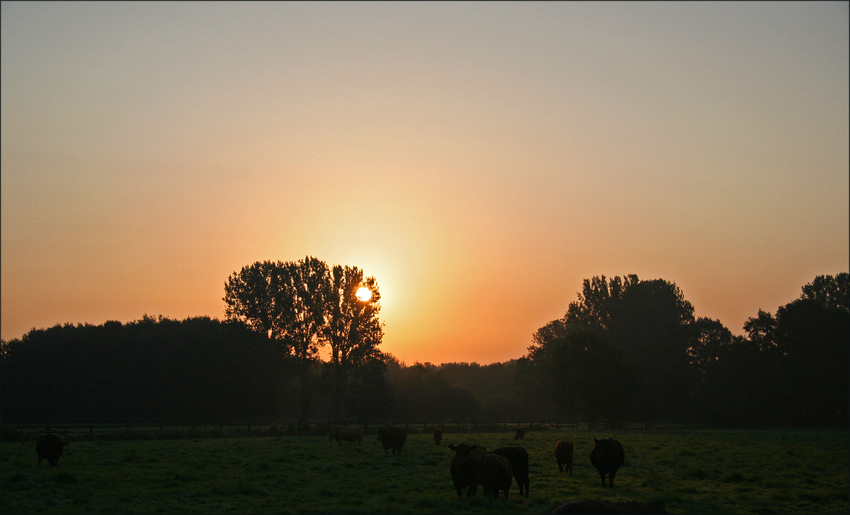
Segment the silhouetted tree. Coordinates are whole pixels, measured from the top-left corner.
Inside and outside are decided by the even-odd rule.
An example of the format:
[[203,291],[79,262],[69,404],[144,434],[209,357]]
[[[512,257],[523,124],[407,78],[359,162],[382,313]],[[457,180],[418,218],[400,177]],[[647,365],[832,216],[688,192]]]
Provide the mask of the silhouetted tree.
[[610,315],[608,335],[612,346],[619,351],[637,379],[639,387],[637,402],[638,414],[647,423],[660,418],[680,418],[684,412],[691,387],[688,350],[691,346],[689,325],[694,322],[693,307],[684,298],[678,287],[673,283],[659,279],[648,281],[639,281],[624,288],[621,297],[614,303]]
[[315,363],[322,332],[325,325],[325,297],[330,279],[327,264],[313,257],[308,256],[297,262],[256,262],[229,276],[225,289],[226,318],[243,322],[258,331],[264,333],[285,347],[295,359],[299,367],[301,410],[300,420],[306,420],[310,407],[313,388],[311,384],[311,367]]
[[710,422],[719,418],[730,409],[729,403],[734,402],[735,398],[727,398],[731,379],[723,372],[728,359],[734,359],[732,351],[737,338],[718,320],[700,317],[692,325],[692,344],[688,349],[693,380],[693,389],[691,393],[688,412],[689,417],[705,422]]
[[629,418],[636,385],[630,369],[622,361],[617,351],[611,347],[603,329],[598,325],[582,325],[556,320],[548,324],[536,332],[533,337],[534,344],[529,349],[528,357],[535,362],[546,386],[546,391],[558,404],[561,412],[572,413],[581,412],[591,427],[603,419],[614,425],[620,425]]
[[[257,330],[265,333],[288,348],[299,364],[301,383],[301,421],[306,420],[313,390],[311,367],[316,362],[319,345],[329,344],[331,348],[331,373],[334,418],[339,418],[349,384],[357,368],[382,357],[378,347],[382,338],[382,324],[378,318],[380,295],[375,277],[364,278],[362,270],[355,267],[334,266],[331,271],[324,262],[309,256],[298,262],[257,262],[230,276],[225,286],[226,318],[242,321]],[[367,301],[359,300],[355,294],[362,285],[369,288],[373,296]]]
[[[610,406],[612,411],[602,415],[610,419],[628,414],[633,401],[637,416],[648,423],[659,418],[680,418],[685,415],[695,378],[690,365],[693,358],[689,353],[699,346],[695,339],[693,308],[675,284],[662,280],[640,281],[636,274],[608,279],[604,276],[585,280],[577,301],[571,303],[563,319],[551,322],[537,331],[518,379],[528,388],[534,380],[552,384],[552,373],[557,375],[551,390],[562,410],[583,409],[588,417],[595,417],[599,407]],[[598,399],[607,401],[591,404],[594,390]]]
[[819,305],[827,309],[832,308],[836,308],[845,311],[850,311],[850,273],[840,273],[835,276],[823,275],[816,276],[812,283],[803,286],[803,292],[801,299],[814,301]]
[[575,395],[562,395],[555,391],[561,389],[555,384],[558,364],[555,355],[555,347],[565,340],[568,333],[567,323],[562,319],[549,322],[532,334],[532,344],[527,349],[527,354],[518,361],[514,381],[519,396],[526,402],[527,408],[519,414],[524,418],[529,419],[539,416],[546,418],[553,415],[563,414],[574,417],[579,407],[579,397]]
[[[381,354],[377,347],[381,342],[383,334],[382,324],[378,318],[380,295],[375,277],[363,278],[363,271],[356,267],[338,266],[333,267],[330,281],[325,294],[325,323],[322,327],[322,338],[330,345],[331,351],[330,367],[333,386],[334,418],[339,421],[342,407],[349,393],[350,382],[354,380],[358,373],[358,369],[369,366],[375,367],[381,360]],[[367,287],[371,293],[369,300],[362,300],[356,296],[360,287]]]
[[631,371],[638,385],[636,402],[641,418],[647,422],[663,417],[680,418],[686,405],[691,383],[688,349],[692,347],[690,340],[694,332],[689,327],[694,321],[693,308],[676,285],[663,280],[641,281],[635,274],[608,280],[603,276],[585,280],[577,301],[571,303],[563,320],[569,326],[601,330],[611,348],[615,350],[624,367]]
[[848,299],[848,274],[844,273],[837,276],[819,276],[811,283],[803,287],[803,295],[798,299],[777,309],[774,345],[776,349],[777,371],[785,386],[782,397],[789,415],[793,414],[793,422],[806,424],[847,422],[848,407],[850,403],[848,366],[850,362],[850,303]]
[[747,320],[744,325],[744,329],[748,334],[750,341],[757,346],[759,350],[767,352],[776,347],[776,329],[777,321],[771,313],[759,309],[756,317],[752,317]]
[[632,274],[622,277],[614,277],[609,280],[603,275],[583,280],[582,291],[578,293],[578,300],[570,303],[564,320],[576,325],[609,329],[612,313],[618,301],[622,298],[624,291],[640,282],[637,276]]

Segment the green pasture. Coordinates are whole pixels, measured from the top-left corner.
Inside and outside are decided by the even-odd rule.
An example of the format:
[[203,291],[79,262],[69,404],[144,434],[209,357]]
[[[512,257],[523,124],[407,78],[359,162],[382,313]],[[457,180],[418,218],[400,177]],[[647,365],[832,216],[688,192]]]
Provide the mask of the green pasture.
[[[848,513],[850,509],[850,430],[754,431],[735,430],[625,431],[606,432],[572,429],[528,432],[524,440],[515,443],[512,432],[445,435],[442,446],[435,446],[430,434],[410,434],[401,455],[386,455],[374,434],[368,434],[363,445],[330,443],[326,437],[271,436],[204,439],[115,441],[72,441],[56,468],[38,467],[34,441],[2,443],[0,510],[5,513],[539,513],[563,502],[584,498],[616,501],[663,502],[671,513]],[[520,498],[514,482],[509,498],[457,497],[448,472],[452,454],[446,447],[447,443],[474,442],[489,448],[519,444],[528,450],[530,458],[530,498]],[[625,445],[626,461],[616,476],[614,489],[603,487],[588,458],[594,437],[615,436]],[[575,442],[574,476],[559,474],[552,452],[555,442],[563,436]]]

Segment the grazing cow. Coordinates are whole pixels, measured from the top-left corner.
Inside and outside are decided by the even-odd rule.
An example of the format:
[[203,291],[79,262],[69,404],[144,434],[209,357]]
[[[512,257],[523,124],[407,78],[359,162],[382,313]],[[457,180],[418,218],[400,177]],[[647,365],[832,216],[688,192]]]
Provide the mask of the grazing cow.
[[392,448],[394,456],[396,453],[400,454],[407,436],[406,431],[402,428],[391,426],[385,426],[378,429],[377,435],[377,439],[383,443],[383,447],[386,453],[388,449]]
[[38,436],[36,443],[36,450],[38,457],[39,468],[43,459],[47,459],[50,467],[53,467],[57,466],[59,457],[63,455],[63,448],[68,445],[68,442],[62,442],[56,435],[50,434]]
[[477,482],[473,466],[475,461],[486,453],[486,449],[480,446],[461,443],[456,446],[451,444],[447,445],[449,449],[455,452],[450,467],[450,471],[453,483],[457,491],[458,496],[461,497],[465,488],[468,497],[474,496],[477,491],[478,482]]
[[515,435],[514,440],[523,439],[525,434],[526,429],[520,426],[516,428]]
[[612,502],[596,500],[577,500],[562,504],[547,512],[549,514],[630,514],[643,515],[668,514],[663,503],[658,502],[650,503],[624,502]]
[[339,426],[334,428],[328,433],[329,441],[336,440],[340,446],[343,441],[361,444],[364,440],[359,429],[360,428],[352,427]]
[[574,447],[573,443],[565,439],[561,439],[555,444],[554,454],[559,468],[559,472],[562,472],[566,469],[572,476],[573,460],[573,455]]
[[442,433],[441,429],[437,428],[435,428],[433,432],[433,436],[435,445],[441,445]]
[[602,481],[602,485],[605,486],[605,475],[608,474],[609,478],[609,486],[613,488],[613,483],[614,477],[617,471],[624,463],[624,449],[620,442],[610,437],[600,440],[594,438],[595,444],[591,451],[590,458],[591,463],[598,471]]
[[529,483],[530,485],[529,475],[528,454],[525,448],[517,446],[513,447],[504,447],[496,449],[490,452],[493,454],[499,455],[507,459],[510,463],[513,472],[513,476],[517,483],[520,491],[520,495],[529,496]]

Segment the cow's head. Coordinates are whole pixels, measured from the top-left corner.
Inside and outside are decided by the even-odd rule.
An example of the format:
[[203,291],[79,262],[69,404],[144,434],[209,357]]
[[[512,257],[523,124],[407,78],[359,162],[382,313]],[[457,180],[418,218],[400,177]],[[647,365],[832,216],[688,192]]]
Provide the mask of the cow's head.
[[457,445],[449,444],[448,448],[456,453],[459,458],[468,458],[470,453],[474,451],[480,447],[474,443],[470,445],[465,443],[461,443]]

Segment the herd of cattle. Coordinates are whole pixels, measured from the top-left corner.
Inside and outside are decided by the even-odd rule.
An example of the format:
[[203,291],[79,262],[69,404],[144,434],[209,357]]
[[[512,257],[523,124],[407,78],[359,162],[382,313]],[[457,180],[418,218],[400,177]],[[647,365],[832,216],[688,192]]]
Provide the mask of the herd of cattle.
[[[458,496],[462,496],[465,489],[467,497],[474,496],[480,484],[486,496],[498,497],[501,491],[507,499],[512,480],[517,482],[521,496],[529,497],[530,482],[527,450],[521,446],[501,447],[489,452],[481,445],[461,443],[446,446],[454,453],[450,466],[450,474]],[[623,464],[625,457],[624,449],[620,442],[610,437],[600,440],[596,439],[590,454],[591,465],[598,471],[604,488],[608,477],[608,486],[613,488],[614,475]],[[667,513],[662,506],[632,503],[628,505],[598,501],[581,500],[561,505],[549,513]],[[51,433],[38,437],[36,444],[39,466],[45,458],[51,467],[55,467],[67,444]],[[401,453],[407,434],[403,427],[385,426],[378,430],[377,439],[382,442],[385,453],[392,448],[393,455]],[[555,444],[554,455],[560,472],[572,475],[574,444],[566,439],[561,439]],[[364,439],[359,428],[339,426],[328,432],[329,441],[336,440],[340,446],[344,442],[363,443]],[[438,428],[433,431],[434,444],[441,445],[442,431]],[[526,430],[520,426],[515,433],[515,440],[523,439]]]
[[[521,495],[529,497],[528,453],[525,448],[518,446],[499,448],[489,452],[482,445],[461,443],[457,445],[449,444],[448,448],[455,453],[450,466],[450,473],[458,496],[462,496],[465,490],[467,496],[475,495],[480,484],[486,496],[498,497],[500,491],[507,499],[512,480],[516,481]],[[603,486],[607,475],[609,487],[613,487],[614,476],[624,462],[625,454],[620,442],[609,437],[601,440],[596,439],[590,454],[591,464],[598,470]],[[385,426],[378,430],[377,439],[382,442],[385,453],[391,448],[394,454],[400,454],[407,436],[403,427]],[[561,439],[555,444],[554,453],[559,470],[572,476],[574,444],[566,439]],[[336,440],[340,446],[343,442],[362,443],[364,439],[357,427],[337,427],[328,432],[329,440]],[[437,427],[433,432],[434,444],[441,445],[442,431]],[[524,439],[525,429],[520,427],[515,430],[514,440]]]

